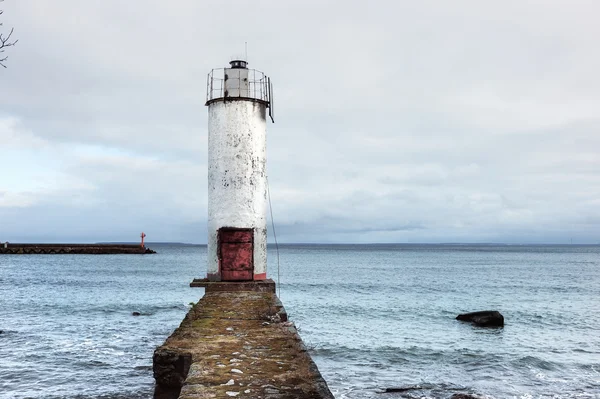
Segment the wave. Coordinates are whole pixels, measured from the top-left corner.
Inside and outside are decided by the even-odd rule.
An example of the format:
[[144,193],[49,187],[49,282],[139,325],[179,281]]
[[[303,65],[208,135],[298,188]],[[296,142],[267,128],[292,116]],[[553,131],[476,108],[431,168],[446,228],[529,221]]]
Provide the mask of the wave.
[[58,310],[71,315],[84,313],[85,314],[132,314],[134,311],[146,316],[153,315],[161,312],[180,311],[185,311],[189,310],[191,306],[189,304],[179,303],[162,304],[158,305],[154,304],[149,304],[131,303],[129,304],[121,304],[117,305],[113,304],[100,306],[91,306],[82,308],[74,305],[64,305],[58,306]]
[[45,399],[148,399],[152,398],[153,393],[153,389],[147,389],[147,392],[140,392],[138,391],[134,392],[118,393],[113,393],[98,395],[79,395],[57,396],[44,396]]
[[450,349],[442,350],[419,346],[401,347],[383,346],[367,349],[363,347],[359,348],[354,348],[343,346],[316,347],[310,351],[315,357],[325,357],[331,359],[355,360],[354,365],[358,365],[361,361],[367,364],[379,364],[384,363],[393,364],[397,364],[401,362],[410,362],[411,364],[424,363],[428,364],[442,360],[447,363],[458,365],[463,364],[476,364],[480,361],[484,364],[502,364],[508,359],[503,355],[490,353],[485,351],[468,349],[464,348],[458,349]]

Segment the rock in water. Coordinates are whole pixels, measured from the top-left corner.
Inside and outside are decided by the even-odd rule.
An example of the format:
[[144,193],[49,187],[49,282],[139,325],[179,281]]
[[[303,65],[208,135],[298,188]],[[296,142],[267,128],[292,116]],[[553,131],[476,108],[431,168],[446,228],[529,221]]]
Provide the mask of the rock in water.
[[461,314],[456,317],[456,320],[470,322],[475,325],[481,327],[504,327],[504,317],[500,312],[496,311],[480,311],[478,312],[473,312],[469,313]]
[[133,314],[131,315],[135,316],[139,316],[142,314],[139,312],[135,311],[131,313]]
[[456,393],[451,396],[450,399],[481,399],[481,396],[474,395],[470,394],[460,393]]
[[392,393],[405,392],[407,391],[421,389],[420,387],[416,386],[409,386],[405,387],[395,387],[385,388],[384,393]]

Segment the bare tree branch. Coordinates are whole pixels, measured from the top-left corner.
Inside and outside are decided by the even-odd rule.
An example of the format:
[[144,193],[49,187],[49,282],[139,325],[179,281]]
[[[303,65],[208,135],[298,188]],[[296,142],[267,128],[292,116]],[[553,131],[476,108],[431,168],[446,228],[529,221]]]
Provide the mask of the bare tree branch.
[[[2,57],[1,53],[4,53],[6,48],[13,46],[19,41],[15,40],[11,41],[11,37],[14,31],[14,28],[11,28],[11,29],[7,36],[3,36],[2,32],[1,34],[0,32],[0,66],[6,68],[6,65],[4,63],[8,58],[8,56],[6,56]],[[0,9],[0,15],[1,17],[4,12],[5,11],[1,10]],[[0,21],[0,26],[4,25]],[[0,0],[1,3],[4,0]]]

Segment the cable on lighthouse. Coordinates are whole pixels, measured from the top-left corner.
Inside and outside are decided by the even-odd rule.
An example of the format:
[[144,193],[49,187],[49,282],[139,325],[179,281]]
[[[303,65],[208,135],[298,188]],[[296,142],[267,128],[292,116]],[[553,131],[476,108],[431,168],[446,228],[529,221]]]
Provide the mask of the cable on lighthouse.
[[280,289],[281,291],[280,278],[280,260],[279,251],[274,222],[270,192],[268,176],[266,176],[267,189],[269,205],[270,212],[273,232],[276,248],[277,258],[277,283],[278,295],[281,300],[281,294]]

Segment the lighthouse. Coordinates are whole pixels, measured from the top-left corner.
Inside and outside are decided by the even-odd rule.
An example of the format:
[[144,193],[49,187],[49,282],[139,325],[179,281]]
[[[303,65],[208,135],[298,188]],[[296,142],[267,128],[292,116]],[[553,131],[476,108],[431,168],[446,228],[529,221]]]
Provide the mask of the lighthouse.
[[206,105],[208,109],[208,213],[207,280],[212,281],[253,281],[266,279],[267,255],[267,233],[266,216],[267,210],[266,133],[267,116],[274,122],[271,79],[260,71],[248,69],[246,60],[237,59],[230,62],[229,67],[212,70],[208,75]]

